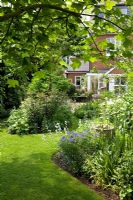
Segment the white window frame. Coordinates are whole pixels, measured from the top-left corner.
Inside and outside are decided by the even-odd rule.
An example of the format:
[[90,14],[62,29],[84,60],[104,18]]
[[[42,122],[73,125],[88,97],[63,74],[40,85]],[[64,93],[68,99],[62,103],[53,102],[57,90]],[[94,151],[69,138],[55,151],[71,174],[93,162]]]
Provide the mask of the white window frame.
[[[80,88],[81,86],[82,76],[75,76],[75,86]],[[77,78],[80,78],[80,85],[77,85]]]
[[105,81],[105,78],[102,76],[98,76],[98,90],[100,90],[107,87],[107,85]]
[[[123,89],[124,87],[126,91],[127,85],[125,80],[125,84],[122,84],[122,78],[127,78],[123,76],[117,76],[115,77],[114,78],[114,91],[116,91],[115,88],[119,88],[119,89],[123,87]],[[117,85],[116,82],[117,77],[119,79],[119,83]]]

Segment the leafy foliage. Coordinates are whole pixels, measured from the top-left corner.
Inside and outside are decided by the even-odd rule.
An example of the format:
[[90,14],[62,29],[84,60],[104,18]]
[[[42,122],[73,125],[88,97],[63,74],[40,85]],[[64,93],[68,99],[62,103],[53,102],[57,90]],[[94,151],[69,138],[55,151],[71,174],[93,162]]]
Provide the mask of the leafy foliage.
[[9,132],[12,133],[22,134],[25,133],[25,134],[32,133],[48,132],[55,131],[58,123],[60,131],[66,126],[70,127],[72,124],[72,120],[73,116],[69,107],[66,102],[64,98],[61,94],[58,93],[46,95],[42,93],[40,93],[33,97],[29,97],[23,101],[20,107],[16,110],[12,111],[8,121],[9,123]]
[[107,101],[102,105],[104,108],[102,112],[103,116],[106,116],[113,124],[114,122],[115,127],[120,129],[121,132],[128,131],[129,131],[133,130],[133,97],[131,93],[127,93],[122,96],[115,98],[112,100]]
[[[21,100],[24,96],[24,86],[28,85],[27,84],[27,82],[24,83],[20,85],[15,87],[16,88],[10,87],[9,87],[8,83],[13,83],[14,83],[14,81],[12,75],[10,73],[11,79],[10,79],[8,79],[8,72],[9,74],[8,67],[7,67],[2,63],[0,63],[0,118],[2,118],[7,117],[11,109],[15,107],[17,108],[20,104]],[[17,78],[19,79],[19,75]],[[7,80],[10,81],[8,82],[7,83]],[[20,82],[22,83],[21,79]]]
[[[0,27],[1,31],[0,36],[1,45],[0,54],[1,59],[6,66],[8,66],[9,71],[13,74],[18,74],[24,77],[26,72],[33,73],[42,69],[55,69],[61,65],[66,66],[66,63],[62,61],[62,56],[76,55],[76,59],[74,60],[72,65],[74,68],[80,66],[80,60],[91,61],[103,58],[104,61],[108,61],[108,59],[120,58],[126,60],[132,57],[132,40],[130,36],[132,35],[132,7],[131,5],[127,12],[131,14],[123,15],[118,6],[119,0],[115,1],[100,1],[86,0],[74,2],[71,0],[55,0],[51,2],[49,0],[36,2],[35,0],[30,1],[28,0],[20,1],[6,0],[2,0],[0,10]],[[99,42],[95,42],[99,36],[108,33],[109,30],[112,33],[117,33],[117,39],[123,42],[122,48],[118,51],[114,51],[114,45],[109,44],[105,41],[103,44],[99,44]],[[108,47],[113,50],[109,58],[105,58],[105,52]],[[18,84],[17,80],[14,78],[15,82],[10,80],[9,83],[14,86]],[[125,5],[129,3],[129,0],[125,1]],[[90,16],[92,20],[87,20]],[[103,5],[99,6],[100,2]]]
[[127,200],[131,200],[133,195],[133,167],[132,169],[133,163],[133,152],[131,151],[126,151],[123,156],[119,161],[119,163],[114,172],[113,178],[113,182],[114,180],[117,186],[117,188],[121,188],[120,193],[121,200],[122,199]]
[[79,176],[80,175],[82,174],[82,167],[88,153],[92,153],[96,147],[94,142],[91,136],[87,135],[88,130],[87,132],[87,130],[80,133],[73,131],[72,132],[68,131],[67,130],[67,135],[63,136],[62,137],[60,143],[60,149],[63,156],[63,158],[68,167],[71,172]]
[[28,94],[33,95],[34,95],[39,92],[42,92],[47,93],[51,91],[55,91],[64,93],[71,97],[74,94],[75,90],[75,86],[67,79],[61,74],[50,72],[52,73],[50,73],[46,71],[44,72],[43,73],[44,77],[42,78],[35,75],[32,80],[28,87]]
[[[84,176],[88,179],[103,187],[109,187],[118,192],[121,200],[132,200],[133,190],[133,172],[132,168],[133,148],[133,132],[132,128],[133,124],[132,119],[132,93],[126,93],[126,95],[119,97],[113,97],[113,99],[107,100],[107,98],[104,104],[100,104],[103,111],[101,117],[96,120],[95,118],[92,120],[82,121],[79,127],[76,132],[69,133],[62,137],[60,146],[64,161],[67,165],[69,170],[81,176]],[[101,127],[104,127],[105,119],[107,124],[110,124],[110,120],[114,125],[116,130],[113,133],[108,130],[109,126],[106,124],[105,129],[100,127],[96,130],[96,124],[99,120]],[[85,127],[90,130],[85,134],[84,133]],[[82,134],[82,137],[79,136]]]
[[91,102],[84,104],[76,109],[75,108],[75,112],[74,113],[77,118],[81,119],[86,118],[91,119],[95,117],[98,117],[100,114],[100,108],[99,103],[98,101],[94,101],[92,102]]

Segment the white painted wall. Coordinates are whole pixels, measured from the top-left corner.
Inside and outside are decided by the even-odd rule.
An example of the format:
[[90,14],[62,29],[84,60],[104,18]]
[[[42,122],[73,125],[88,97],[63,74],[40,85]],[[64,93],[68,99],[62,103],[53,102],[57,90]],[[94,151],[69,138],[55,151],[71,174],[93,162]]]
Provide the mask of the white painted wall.
[[87,81],[87,91],[89,92],[91,89],[91,76],[88,76]]
[[111,76],[109,78],[109,90],[110,92],[114,91],[115,78]]

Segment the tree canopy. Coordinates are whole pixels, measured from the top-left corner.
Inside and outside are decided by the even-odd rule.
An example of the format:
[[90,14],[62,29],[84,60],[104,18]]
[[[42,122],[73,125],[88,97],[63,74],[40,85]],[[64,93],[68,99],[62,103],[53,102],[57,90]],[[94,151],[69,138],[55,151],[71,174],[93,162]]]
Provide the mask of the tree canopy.
[[[35,73],[40,76],[46,68],[54,69],[60,65],[66,66],[67,65],[61,57],[66,56],[75,55],[79,58],[84,60],[93,62],[97,59],[104,59],[104,61],[118,57],[122,60],[129,61],[132,57],[132,18],[133,20],[132,11],[132,5],[130,0],[128,0],[121,4],[119,0],[111,1],[113,0],[79,0],[75,1],[71,0],[42,0],[38,1],[34,0],[0,0],[0,42],[1,46],[0,51],[0,59],[2,63],[8,67],[8,78],[10,79],[11,74],[18,74],[23,77],[27,73]],[[122,48],[118,51],[113,51],[109,58],[106,58],[105,53],[106,49],[110,48],[114,49],[114,46],[106,41],[97,41],[97,37],[109,33],[115,34],[118,40],[122,41]],[[119,6],[128,5],[128,12],[126,15],[122,13]],[[77,67],[80,65],[80,61],[76,57],[73,61],[72,67]],[[17,84],[17,82],[13,82],[13,84]]]

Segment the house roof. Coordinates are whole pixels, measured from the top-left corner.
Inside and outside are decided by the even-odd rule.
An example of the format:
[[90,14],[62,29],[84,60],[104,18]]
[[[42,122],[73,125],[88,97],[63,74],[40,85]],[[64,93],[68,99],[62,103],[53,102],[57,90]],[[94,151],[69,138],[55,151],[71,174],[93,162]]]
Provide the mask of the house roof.
[[117,69],[115,68],[108,73],[109,74],[124,74],[124,70],[120,69]]
[[82,60],[81,66],[79,68],[73,69],[70,65],[67,69],[67,72],[89,72],[89,62],[86,62],[86,63],[83,61]]

